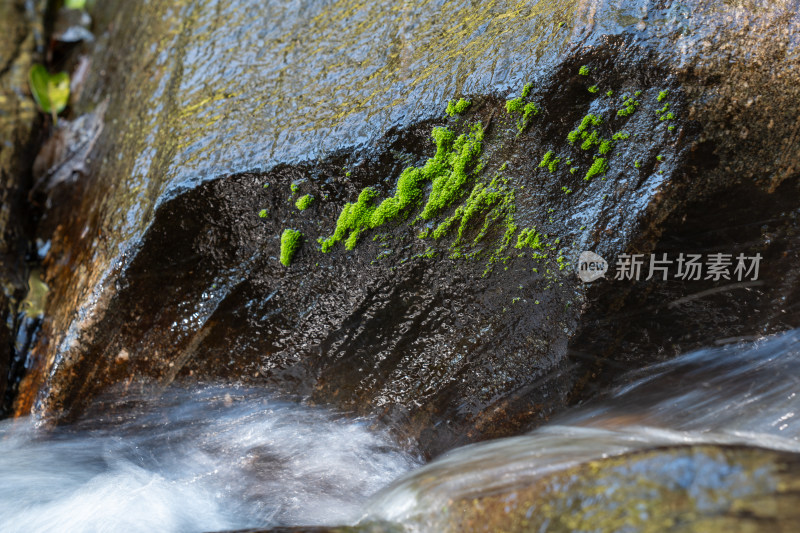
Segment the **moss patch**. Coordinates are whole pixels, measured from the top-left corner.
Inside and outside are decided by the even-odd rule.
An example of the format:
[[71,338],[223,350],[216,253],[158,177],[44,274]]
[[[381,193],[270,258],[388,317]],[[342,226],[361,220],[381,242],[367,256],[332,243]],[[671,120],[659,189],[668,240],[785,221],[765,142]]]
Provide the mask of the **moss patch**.
[[295,204],[297,208],[302,211],[308,209],[312,205],[314,201],[314,197],[310,194],[306,194],[298,199]]
[[463,98],[462,98],[457,101],[452,99],[448,104],[446,110],[446,114],[451,117],[465,112],[471,105],[471,101]]
[[533,102],[525,102],[532,92],[532,84],[528,83],[524,87],[520,97],[506,101],[506,109],[507,113],[512,115],[517,114],[522,114],[521,118],[517,122],[517,126],[518,134],[521,134],[530,124],[534,116],[538,115],[539,111],[539,107]]
[[432,136],[437,148],[434,156],[421,167],[410,167],[405,169],[398,180],[394,196],[385,199],[377,206],[372,204],[378,192],[369,187],[362,190],[356,203],[347,203],[339,216],[334,234],[325,239],[319,239],[322,252],[329,252],[338,241],[345,240],[345,249],[353,250],[362,231],[380,226],[399,217],[418,205],[422,198],[424,186],[431,181],[431,191],[419,217],[424,220],[431,219],[462,195],[469,178],[469,170],[476,162],[481,152],[484,132],[481,124],[474,124],[468,132],[457,137],[448,128],[438,127],[433,130]]
[[595,158],[592,165],[585,175],[584,180],[589,181],[596,176],[605,174],[608,168],[607,162],[605,158]]
[[556,171],[559,163],[560,162],[560,158],[555,157],[555,153],[552,151],[548,151],[545,155],[542,160],[539,164],[539,168],[547,168],[552,173]]
[[291,229],[285,229],[281,237],[281,243],[280,260],[283,265],[287,267],[291,264],[293,257],[299,248],[302,240],[302,234],[298,231]]

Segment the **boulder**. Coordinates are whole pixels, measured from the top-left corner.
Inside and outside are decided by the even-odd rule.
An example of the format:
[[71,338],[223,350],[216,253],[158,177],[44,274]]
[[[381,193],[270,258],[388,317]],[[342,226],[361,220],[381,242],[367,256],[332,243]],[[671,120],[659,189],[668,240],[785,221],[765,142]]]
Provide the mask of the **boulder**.
[[[237,1],[222,5],[200,0],[185,5],[161,0],[96,6],[91,70],[76,111],[88,114],[102,105],[104,126],[81,173],[46,192],[49,206],[38,231],[51,244],[44,263],[51,294],[44,323],[15,403],[15,412],[60,421],[73,419],[108,386],[233,381],[267,387],[362,414],[379,414],[431,456],[462,443],[514,433],[539,423],[629,367],[712,338],[754,335],[795,325],[796,313],[782,298],[798,289],[789,271],[797,250],[798,145],[797,12],[789,3],[614,4],[603,2],[451,2],[443,12],[438,5],[356,1],[346,3]],[[728,279],[678,283],[600,279],[586,285],[575,273],[581,251],[593,251],[613,265],[618,254],[710,250],[765,255],[761,283],[727,291]],[[710,290],[718,309],[696,293]],[[715,230],[698,235],[711,217]],[[757,311],[770,320],[748,320]]]

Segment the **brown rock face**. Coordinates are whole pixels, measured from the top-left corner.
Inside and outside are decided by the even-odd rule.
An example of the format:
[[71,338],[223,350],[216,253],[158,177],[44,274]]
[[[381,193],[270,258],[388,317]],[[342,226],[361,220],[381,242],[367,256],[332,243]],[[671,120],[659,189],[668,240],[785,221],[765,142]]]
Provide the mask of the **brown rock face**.
[[6,414],[17,383],[8,383],[11,367],[16,363],[13,359],[13,331],[17,322],[16,311],[25,294],[27,278],[25,260],[29,228],[26,196],[30,183],[30,170],[38,135],[38,114],[28,92],[28,72],[37,54],[37,34],[41,35],[41,24],[36,20],[39,14],[22,1],[7,1],[0,6],[0,137],[2,141],[0,145],[0,280],[2,287],[0,294],[0,400],[0,415]]
[[[97,8],[92,72],[79,107],[88,113],[108,97],[103,133],[96,143],[85,179],[55,189],[40,231],[52,244],[45,263],[52,293],[41,335],[15,406],[16,412],[69,420],[110,384],[235,381],[266,386],[363,413],[380,413],[433,454],[461,443],[517,432],[587,394],[625,368],[717,338],[758,334],[797,325],[797,310],[783,300],[798,289],[791,272],[797,257],[797,122],[800,100],[792,72],[799,66],[793,34],[799,23],[793,3],[773,3],[760,9],[696,2],[690,6],[554,2],[538,5],[456,3],[443,16],[425,3],[395,11],[392,3],[352,2],[321,6],[242,1],[218,9],[208,1],[179,6],[163,1]],[[390,222],[355,233],[352,251],[341,241],[324,254],[316,240],[334,235],[343,208],[371,186],[375,204],[394,194],[405,167],[423,168],[436,151],[432,137],[437,126],[465,136],[481,123],[480,152],[467,159],[454,147],[437,176],[464,176],[435,217],[421,217],[434,192],[431,183]],[[678,282],[600,280],[585,286],[574,273],[582,250],[592,250],[612,262],[620,252],[763,254],[761,283],[742,286],[725,279]],[[290,228],[303,233],[303,243],[287,268],[280,261],[282,232]],[[470,109],[452,118],[442,114],[450,98],[470,97]],[[517,113],[506,100],[520,95],[526,81],[532,84]],[[306,211],[294,204],[305,193],[316,199]],[[589,170],[602,158],[608,168],[592,177]],[[748,64],[729,61],[747,51]]]

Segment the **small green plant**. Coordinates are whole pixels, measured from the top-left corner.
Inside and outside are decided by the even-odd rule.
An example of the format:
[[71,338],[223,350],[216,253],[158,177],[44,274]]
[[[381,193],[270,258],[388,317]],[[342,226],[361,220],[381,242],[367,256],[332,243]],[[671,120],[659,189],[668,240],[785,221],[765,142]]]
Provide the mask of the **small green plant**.
[[446,110],[446,114],[451,117],[464,112],[471,106],[471,101],[462,98],[457,101],[453,100],[449,101]]
[[261,211],[260,209],[258,216],[261,218],[265,218],[268,216],[268,212],[267,209],[262,209]]
[[543,168],[547,167],[551,173],[555,172],[560,161],[560,158],[555,157],[555,153],[552,151],[548,151],[545,155],[542,160],[539,164],[539,168]]
[[608,90],[610,91],[607,91],[606,95],[609,97],[613,96],[613,90]]
[[302,211],[307,209],[312,205],[314,201],[314,197],[310,194],[306,194],[298,199],[295,205],[296,205],[297,209]]
[[597,176],[605,174],[608,168],[607,162],[605,158],[595,158],[592,165],[585,175],[584,180],[589,181],[593,178]]
[[579,75],[588,76],[590,72],[590,70],[588,66],[584,65],[580,67],[579,71]]
[[70,80],[69,75],[65,72],[60,72],[56,74],[50,74],[44,66],[40,64],[34,64],[29,71],[29,83],[31,92],[40,110],[51,115],[54,121],[57,122],[57,115],[65,109],[69,101],[70,89]]
[[632,97],[626,97],[623,103],[624,108],[617,110],[617,116],[626,117],[632,115],[640,103]]
[[565,186],[563,186],[561,187],[562,193],[563,191],[565,195],[568,195],[572,193],[572,190]]
[[281,241],[280,260],[283,265],[287,267],[291,264],[293,257],[299,248],[302,238],[302,234],[298,231],[291,229],[285,229],[281,237]]
[[530,95],[532,91],[533,85],[532,83],[526,83],[523,89],[521,94],[522,98],[528,98]]
[[657,101],[660,102],[662,101],[668,96],[669,92],[668,90],[663,90],[662,92],[661,90],[657,98]]
[[299,190],[299,186],[297,183],[293,182],[290,185],[290,189],[293,194],[297,193]]

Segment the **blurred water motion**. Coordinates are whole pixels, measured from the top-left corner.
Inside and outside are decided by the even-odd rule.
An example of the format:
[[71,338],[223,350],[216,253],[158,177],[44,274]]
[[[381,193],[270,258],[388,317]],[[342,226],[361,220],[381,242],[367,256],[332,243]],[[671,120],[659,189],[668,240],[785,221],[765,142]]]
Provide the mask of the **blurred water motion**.
[[369,420],[349,419],[327,410],[278,401],[253,389],[206,388],[192,391],[171,391],[156,400],[125,398],[126,406],[104,405],[116,415],[99,414],[49,434],[35,429],[29,420],[7,420],[0,423],[0,527],[4,533],[65,532],[193,532],[300,524],[333,525],[355,521],[362,501],[398,475],[419,464],[418,459],[398,449],[383,428],[372,426]]
[[547,475],[593,460],[640,450],[679,445],[741,445],[800,453],[800,425],[797,420],[800,367],[800,331],[795,330],[784,334],[752,342],[696,351],[629,375],[627,383],[591,405],[568,412],[549,424],[526,435],[462,447],[405,476],[377,495],[367,511],[367,518],[401,522],[421,531],[444,527],[437,516],[452,503],[523,488]]

